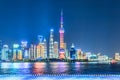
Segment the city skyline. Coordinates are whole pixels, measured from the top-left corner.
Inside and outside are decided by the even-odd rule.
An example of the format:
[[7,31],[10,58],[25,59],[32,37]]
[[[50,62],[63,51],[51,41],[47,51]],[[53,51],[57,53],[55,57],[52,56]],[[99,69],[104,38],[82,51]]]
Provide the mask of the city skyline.
[[[64,15],[64,19],[65,37],[65,41],[70,49],[71,44],[74,43],[77,48],[81,48],[83,51],[87,52],[89,51],[95,53],[99,53],[99,52],[106,55],[113,56],[115,52],[120,52],[120,44],[119,42],[120,38],[119,33],[120,27],[119,29],[120,16],[119,12],[120,14],[119,7],[120,9],[119,0],[116,4],[116,1],[111,0],[107,0],[103,1],[104,0],[96,1],[94,0],[90,1],[88,0],[84,1],[80,0],[72,1],[72,0],[68,2],[63,0],[58,1],[52,0],[43,0],[37,1],[29,0],[31,1],[23,0],[25,1],[21,0],[15,1],[17,0],[12,0],[10,1],[6,0],[4,1],[0,1],[0,11],[1,9],[0,18],[0,40],[2,40],[4,44],[9,44],[18,43],[22,40],[26,40],[30,43],[37,43],[37,35],[42,35],[46,37],[48,42],[49,36],[49,31],[52,27],[54,30],[54,35],[55,40],[59,42],[59,37],[60,17],[60,13],[61,9],[63,9]],[[31,4],[27,4],[28,1]]]

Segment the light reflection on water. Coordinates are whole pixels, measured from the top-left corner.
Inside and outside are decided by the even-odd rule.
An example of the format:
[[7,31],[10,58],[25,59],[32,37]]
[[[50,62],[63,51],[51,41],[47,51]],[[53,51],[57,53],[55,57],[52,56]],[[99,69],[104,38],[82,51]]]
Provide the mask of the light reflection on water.
[[57,63],[54,62],[50,63],[51,67],[50,65],[52,72],[56,74],[57,73],[64,73],[68,72],[68,70],[69,66],[67,62],[61,62]]
[[90,63],[92,64],[87,63],[75,62],[67,63],[69,62],[41,62],[29,63],[25,62],[27,63],[0,63],[0,74],[24,74],[22,75],[27,74],[69,74],[67,75],[72,74],[120,74],[120,64],[113,64],[115,65],[109,64],[97,64],[93,63],[95,64]]
[[43,63],[37,62],[33,64],[33,71],[32,69],[33,73],[34,74],[44,74],[46,63]]
[[30,68],[29,64],[30,65],[29,63],[1,63],[0,66],[0,68],[17,68],[15,69],[19,68],[17,69],[24,68]]

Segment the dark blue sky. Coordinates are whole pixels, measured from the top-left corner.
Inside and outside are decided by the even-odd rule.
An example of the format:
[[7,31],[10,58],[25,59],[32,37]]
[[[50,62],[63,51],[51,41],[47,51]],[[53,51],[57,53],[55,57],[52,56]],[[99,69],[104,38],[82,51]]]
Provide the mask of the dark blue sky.
[[60,14],[61,8],[63,9],[64,17],[65,38],[65,43],[66,41],[69,47],[73,41],[73,43],[75,43],[76,48],[80,48],[84,51],[89,51],[97,53],[97,52],[101,52],[102,54],[106,54],[110,56],[114,54],[116,52],[120,52],[120,1],[118,0],[0,0],[0,39],[4,41],[3,42],[7,44],[11,44],[14,42],[19,42],[22,40],[27,40],[30,42],[36,42],[37,40],[37,34],[44,35],[48,40],[49,36],[49,30],[50,28],[54,28],[55,32],[55,40],[59,41],[59,35],[58,31],[60,26]]

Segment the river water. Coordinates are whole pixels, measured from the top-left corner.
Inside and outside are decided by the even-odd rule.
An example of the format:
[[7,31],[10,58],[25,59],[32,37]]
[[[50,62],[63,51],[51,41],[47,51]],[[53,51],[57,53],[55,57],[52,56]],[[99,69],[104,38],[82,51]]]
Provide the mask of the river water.
[[[10,80],[10,77],[15,79],[16,80],[21,80],[21,77],[23,80],[23,76],[25,80],[25,77],[30,79],[29,80],[34,78],[34,79],[39,77],[40,78],[47,80],[47,78],[53,78],[55,80],[54,78],[57,78],[63,76],[62,78],[58,78],[61,79],[69,79],[67,78],[74,79],[81,79],[79,78],[89,79],[91,78],[92,80],[96,78],[97,78],[97,80],[100,78],[106,79],[107,77],[104,76],[109,76],[109,80],[110,79],[115,78],[116,78],[120,77],[119,75],[120,73],[120,64],[100,64],[96,63],[80,62],[38,62],[30,63],[26,62],[24,63],[0,63],[0,79],[4,80],[2,79],[4,78],[6,80]],[[52,76],[53,76],[55,77],[50,77]],[[115,77],[116,76],[118,77]]]

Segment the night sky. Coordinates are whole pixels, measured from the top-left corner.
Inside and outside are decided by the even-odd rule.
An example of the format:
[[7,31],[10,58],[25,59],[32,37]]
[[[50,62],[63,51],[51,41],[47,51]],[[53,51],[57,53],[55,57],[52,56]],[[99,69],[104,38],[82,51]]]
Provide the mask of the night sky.
[[60,17],[60,13],[61,9],[63,10],[64,18],[65,37],[65,41],[67,44],[68,48],[73,43],[75,44],[76,48],[81,48],[83,51],[88,52],[98,53],[99,52],[106,55],[112,56],[116,52],[120,52],[120,1],[118,0],[0,0],[0,39],[4,41],[3,42],[4,44],[8,44],[11,46],[14,42],[18,42],[18,43],[22,40],[26,40],[30,43],[37,43],[37,35],[42,35],[49,39],[49,30],[54,27],[54,36],[55,36],[54,40],[59,41],[59,37]]

